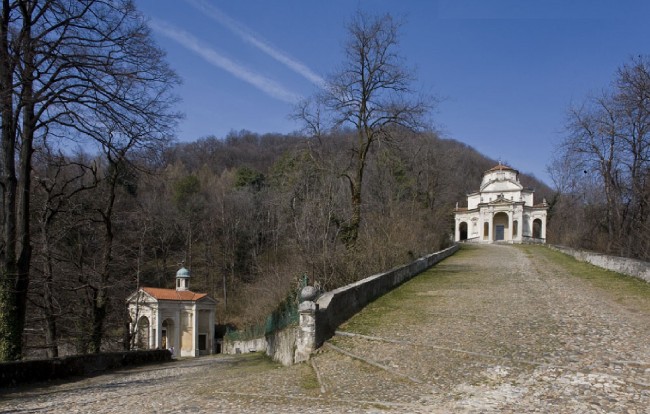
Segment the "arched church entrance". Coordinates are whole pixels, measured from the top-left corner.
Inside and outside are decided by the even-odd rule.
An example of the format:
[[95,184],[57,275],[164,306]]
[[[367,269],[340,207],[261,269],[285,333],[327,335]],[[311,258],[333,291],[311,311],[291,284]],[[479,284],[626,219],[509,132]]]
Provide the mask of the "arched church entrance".
[[533,222],[533,238],[540,239],[542,238],[542,223],[541,219],[535,219]]
[[175,332],[175,327],[173,319],[168,318],[163,321],[162,326],[162,341],[161,345],[162,349],[169,349],[176,348],[174,338],[176,337]]
[[494,227],[493,229],[494,241],[501,241],[506,240],[506,236],[508,232],[509,224],[509,218],[507,213],[503,212],[499,212],[494,215],[493,222]]
[[468,236],[468,226],[467,222],[461,222],[459,226],[459,236],[461,241],[466,240],[467,240]]
[[138,321],[137,326],[137,338],[136,342],[138,349],[149,349],[150,338],[149,334],[150,330],[150,324],[149,319],[145,316],[141,316]]

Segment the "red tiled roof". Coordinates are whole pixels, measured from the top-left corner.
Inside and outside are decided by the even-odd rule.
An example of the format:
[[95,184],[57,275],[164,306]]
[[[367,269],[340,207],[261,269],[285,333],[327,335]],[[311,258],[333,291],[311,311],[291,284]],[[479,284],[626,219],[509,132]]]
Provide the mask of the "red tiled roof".
[[185,301],[196,301],[207,296],[207,293],[198,293],[190,291],[178,291],[174,289],[153,288],[149,287],[143,287],[142,290],[156,299],[160,300]]
[[506,165],[500,164],[496,165],[498,166],[493,167],[485,172],[486,173],[497,171],[503,171],[507,170],[512,171],[516,171],[516,170]]

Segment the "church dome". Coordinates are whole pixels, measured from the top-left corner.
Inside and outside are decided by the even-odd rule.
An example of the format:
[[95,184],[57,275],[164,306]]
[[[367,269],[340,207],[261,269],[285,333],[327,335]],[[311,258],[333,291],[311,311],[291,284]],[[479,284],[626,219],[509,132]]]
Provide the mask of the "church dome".
[[484,176],[485,175],[496,172],[503,171],[509,171],[513,172],[518,173],[518,171],[506,165],[499,163],[499,164],[495,166],[484,172]]
[[176,276],[176,278],[190,278],[190,274],[189,270],[184,267],[182,267],[177,271]]
[[519,172],[516,170],[506,165],[499,163],[498,165],[484,172],[480,189],[481,192],[494,192],[515,191],[523,189],[518,179]]

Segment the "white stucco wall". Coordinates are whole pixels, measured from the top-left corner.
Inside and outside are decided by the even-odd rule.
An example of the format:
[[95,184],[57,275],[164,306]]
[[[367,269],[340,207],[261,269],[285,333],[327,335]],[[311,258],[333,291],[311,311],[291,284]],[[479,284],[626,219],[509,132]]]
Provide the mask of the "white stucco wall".
[[[497,232],[503,225],[503,241],[518,243],[529,241],[543,242],[546,237],[546,207],[534,207],[533,191],[524,190],[518,179],[518,172],[507,167],[496,168],[484,173],[480,191],[467,195],[467,209],[461,209],[457,208],[455,212],[455,241],[461,241],[461,227],[466,222],[467,230],[467,239],[475,242],[492,243],[501,232]],[[533,221],[539,219],[542,225],[540,234],[533,238]]]
[[[201,354],[210,354],[214,352],[214,326],[216,315],[215,303],[213,299],[207,298],[197,301],[179,301],[163,300],[159,301],[146,294],[134,294],[130,299],[129,308],[132,324],[132,332],[138,332],[137,324],[144,315],[149,319],[148,342],[147,349],[156,349],[164,347],[168,349],[174,348],[174,356],[191,357]],[[206,351],[199,351],[199,336],[202,334],[206,335]],[[166,334],[166,341],[163,341],[163,329]],[[167,320],[167,327],[162,326]]]

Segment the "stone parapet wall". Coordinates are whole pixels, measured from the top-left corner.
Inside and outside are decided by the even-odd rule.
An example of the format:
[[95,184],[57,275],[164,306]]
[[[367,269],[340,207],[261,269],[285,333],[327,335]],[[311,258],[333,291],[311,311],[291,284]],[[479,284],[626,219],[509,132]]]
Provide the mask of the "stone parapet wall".
[[50,359],[30,360],[0,363],[0,387],[14,386],[26,383],[92,375],[113,369],[129,366],[133,366],[156,362],[164,362],[173,360],[171,354],[168,350],[147,350],[143,351],[132,351],[79,355]]
[[596,266],[623,274],[641,279],[650,283],[650,263],[648,262],[622,257],[607,255],[589,251],[575,249],[563,246],[553,245],[549,245],[549,248],[570,255],[580,261],[589,263]]
[[452,255],[459,249],[459,245],[455,245],[446,249],[423,257],[409,264],[395,268],[386,272],[374,275],[324,294],[316,300],[316,328],[315,341],[316,348],[332,336],[339,325],[340,325],[362,309],[369,303],[444,259]]
[[311,353],[333,335],[338,326],[358,312],[369,303],[456,252],[459,248],[458,244],[443,250],[423,257],[411,263],[364,279],[321,295],[315,302],[308,300],[301,302],[299,307],[300,321],[297,326],[291,326],[260,338],[244,341],[224,340],[223,353],[230,354],[252,352],[264,352],[277,362],[288,365],[308,360]]

